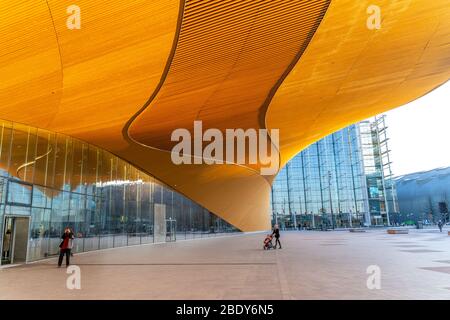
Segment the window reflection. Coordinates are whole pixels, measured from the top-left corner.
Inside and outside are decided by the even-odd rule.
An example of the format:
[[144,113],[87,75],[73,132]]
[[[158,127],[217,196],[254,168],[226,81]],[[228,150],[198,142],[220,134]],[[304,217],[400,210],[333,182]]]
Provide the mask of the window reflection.
[[[375,222],[371,216],[386,214],[386,202],[395,207],[392,198],[388,199],[389,194],[383,194],[382,179],[380,172],[380,156],[376,159],[375,154],[378,147],[373,142],[376,138],[377,130],[367,121],[363,121],[332,134],[313,144],[295,157],[280,171],[275,180],[273,186],[271,206],[273,223],[277,222],[286,228],[299,227],[303,228],[344,227],[360,226],[370,219],[372,224],[384,223],[383,219]],[[392,186],[391,180],[385,180],[384,184]]]
[[5,214],[31,215],[28,261],[38,260],[58,253],[60,238],[64,228],[69,226],[75,233],[74,252],[80,252],[122,246],[150,243],[154,241],[154,220],[155,204],[166,204],[166,219],[176,219],[176,239],[184,239],[215,236],[221,233],[238,231],[208,211],[122,160],[103,150],[63,135],[0,120],[0,222]]

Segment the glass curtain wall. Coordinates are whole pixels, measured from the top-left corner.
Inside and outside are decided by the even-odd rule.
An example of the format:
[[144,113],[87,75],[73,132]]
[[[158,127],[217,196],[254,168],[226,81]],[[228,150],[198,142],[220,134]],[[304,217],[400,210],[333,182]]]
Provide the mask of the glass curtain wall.
[[323,229],[356,227],[372,225],[390,225],[398,215],[398,209],[395,186],[392,180],[393,176],[390,165],[390,151],[388,147],[385,120],[384,115],[352,125],[334,133],[313,144],[289,161],[275,179],[272,190],[272,223],[280,223],[282,228]]
[[28,249],[28,261],[38,260],[58,253],[61,234],[66,226],[71,227],[75,234],[74,252],[78,252],[149,243],[153,243],[154,215],[155,204],[166,205],[166,219],[170,221],[171,239],[188,239],[214,236],[218,234],[239,231],[210,212],[169,188],[155,179],[108,152],[70,137],[35,128],[0,120],[0,227],[2,231],[6,216],[21,216],[30,217],[30,231]]
[[273,185],[272,192],[272,223],[278,222],[282,228],[307,229],[324,229],[359,226],[364,223],[365,200],[364,171],[359,145],[357,127],[353,125],[332,134],[313,144],[295,157],[280,171]]

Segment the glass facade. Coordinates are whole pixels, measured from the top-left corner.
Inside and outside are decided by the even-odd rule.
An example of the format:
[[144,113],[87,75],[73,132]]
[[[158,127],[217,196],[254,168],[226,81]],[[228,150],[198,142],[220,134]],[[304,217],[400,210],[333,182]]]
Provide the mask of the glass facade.
[[273,224],[278,223],[283,228],[296,228],[319,229],[355,227],[371,225],[389,225],[389,215],[397,210],[392,208],[390,213],[386,211],[386,202],[390,208],[395,202],[395,196],[386,197],[387,191],[391,195],[395,194],[391,180],[390,167],[386,157],[385,142],[381,136],[379,127],[385,124],[378,118],[347,127],[313,144],[288,162],[275,179],[272,189],[271,212]]
[[[73,252],[79,252],[123,246],[165,241],[215,236],[221,233],[239,231],[207,210],[174,191],[155,179],[108,152],[70,137],[35,128],[0,120],[0,221],[2,256],[8,254],[8,246],[2,246],[2,240],[6,239],[10,242],[7,224],[11,217],[26,217],[30,220],[26,261],[38,260],[58,253],[61,233],[66,226],[71,227],[76,236]],[[161,225],[162,235],[155,235],[155,224]],[[163,214],[158,214],[159,221],[155,221],[155,209]]]

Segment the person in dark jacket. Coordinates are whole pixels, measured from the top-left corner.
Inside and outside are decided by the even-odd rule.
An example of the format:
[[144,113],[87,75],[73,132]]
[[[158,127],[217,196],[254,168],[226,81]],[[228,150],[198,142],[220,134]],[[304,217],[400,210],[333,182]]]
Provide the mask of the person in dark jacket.
[[441,233],[442,232],[443,224],[443,223],[440,219],[438,222],[438,226]]
[[61,267],[64,255],[66,256],[66,266],[67,268],[70,264],[70,260],[71,252],[74,236],[70,229],[70,228],[67,227],[61,237],[62,241],[60,244],[60,251],[58,263],[58,267]]
[[276,241],[274,247],[275,250],[277,248],[277,244],[278,244],[280,249],[282,249],[281,244],[279,239],[280,237],[280,232],[278,224],[277,223],[274,227],[272,235],[275,237]]

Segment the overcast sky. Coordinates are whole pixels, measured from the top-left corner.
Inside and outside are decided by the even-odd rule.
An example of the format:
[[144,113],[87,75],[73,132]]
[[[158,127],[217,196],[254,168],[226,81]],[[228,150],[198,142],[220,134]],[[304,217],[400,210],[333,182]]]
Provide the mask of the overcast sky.
[[396,176],[419,171],[428,170],[440,167],[450,166],[450,81],[419,99],[400,107],[385,113],[387,116],[386,121],[388,126],[389,146],[391,150],[391,157],[393,174]]

